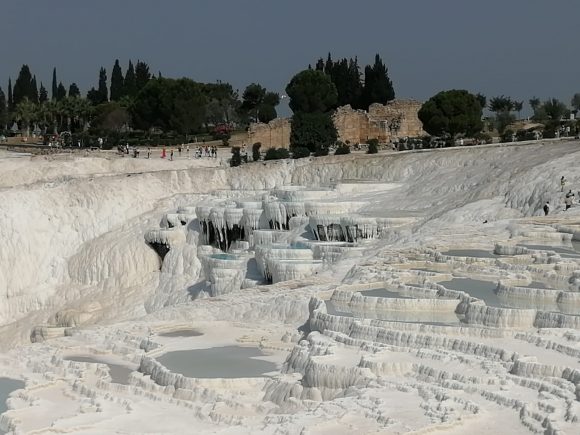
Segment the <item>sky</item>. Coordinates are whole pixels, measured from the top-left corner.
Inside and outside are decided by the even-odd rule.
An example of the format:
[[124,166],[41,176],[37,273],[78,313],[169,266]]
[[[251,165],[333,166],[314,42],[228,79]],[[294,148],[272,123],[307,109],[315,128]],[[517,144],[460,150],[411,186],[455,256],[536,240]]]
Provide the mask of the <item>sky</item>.
[[290,1],[240,0],[107,0],[91,1],[66,0],[2,0],[0,18],[0,85],[6,93],[8,76],[14,81],[22,64],[27,63],[35,76],[50,90],[52,68],[56,67],[59,80],[67,87],[74,80],[84,92],[97,84],[99,67],[104,66],[109,74],[116,58],[125,69],[129,59],[146,61],[154,72],[160,71],[164,77],[187,77],[204,82],[227,81],[241,92],[249,83],[258,82],[270,90],[282,93],[293,75],[331,52],[334,58],[358,56],[360,66],[371,62],[377,52],[386,64],[398,98],[427,99],[441,90],[466,89],[492,97],[503,94],[527,102],[533,95],[543,99],[555,97],[569,105],[572,94],[580,92],[580,0],[294,0]]

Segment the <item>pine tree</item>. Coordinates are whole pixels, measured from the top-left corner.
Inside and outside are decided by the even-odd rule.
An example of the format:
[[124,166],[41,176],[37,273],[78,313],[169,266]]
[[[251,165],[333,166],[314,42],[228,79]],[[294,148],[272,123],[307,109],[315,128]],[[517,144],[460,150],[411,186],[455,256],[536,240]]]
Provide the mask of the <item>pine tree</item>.
[[118,101],[122,97],[123,93],[124,84],[123,83],[124,80],[122,70],[119,63],[119,60],[117,59],[112,70],[111,76],[110,93],[110,101]]
[[56,68],[53,68],[52,85],[52,100],[56,100],[57,96],[58,87],[57,83]]
[[324,71],[324,60],[321,58],[320,57],[316,64],[315,69],[319,71]]
[[138,61],[135,68],[136,86],[137,92],[141,90],[149,81],[151,78],[151,74],[149,70],[149,66],[144,62]]
[[81,93],[80,94],[80,90],[77,85],[77,84],[73,82],[69,87],[68,96],[71,97],[80,97]]
[[13,96],[13,92],[11,79],[9,76],[8,89],[8,100],[7,105],[8,103],[8,110],[11,111],[13,110],[14,106]]
[[30,99],[33,103],[37,104],[39,99],[38,89],[37,85],[36,78],[34,75],[31,84]]
[[67,95],[66,94],[66,89],[62,82],[59,82],[59,84],[57,88],[56,99],[57,101],[61,101],[65,99]]
[[331,53],[329,51],[328,55],[324,68],[324,72],[328,75],[332,75],[332,70],[334,65],[331,57]]
[[108,101],[107,78],[106,69],[102,67],[100,68],[99,77],[98,89],[99,95],[99,104],[103,103]]
[[134,67],[130,60],[129,63],[124,80],[123,96],[134,97],[137,92],[137,88],[135,72]]
[[46,88],[44,87],[42,81],[41,83],[39,93],[39,103],[45,103],[48,99],[48,94]]

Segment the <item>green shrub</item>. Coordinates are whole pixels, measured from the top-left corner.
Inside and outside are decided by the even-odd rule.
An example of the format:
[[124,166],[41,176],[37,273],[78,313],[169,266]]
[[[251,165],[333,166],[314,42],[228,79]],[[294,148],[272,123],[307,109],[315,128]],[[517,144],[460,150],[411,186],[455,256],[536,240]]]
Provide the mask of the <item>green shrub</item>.
[[542,134],[542,137],[545,139],[552,139],[556,137],[556,133],[555,130],[549,129],[545,129]]
[[231,152],[232,152],[232,156],[230,160],[230,166],[233,167],[241,166],[242,160],[239,147],[232,147]]
[[344,144],[339,144],[339,145],[335,151],[334,155],[343,155],[350,154],[351,152],[350,148],[348,145]]
[[373,154],[378,153],[378,139],[371,139],[369,140],[368,141],[368,147],[367,154]]
[[268,149],[265,155],[264,160],[270,160],[285,159],[290,157],[289,149],[283,148],[274,149],[276,148],[271,148],[269,149]]
[[299,147],[294,147],[291,149],[292,153],[292,157],[295,159],[310,157],[310,152],[309,148],[297,146]]
[[315,149],[314,155],[315,157],[326,156],[329,154],[329,148],[325,146],[317,146],[316,151]]
[[259,161],[261,156],[260,153],[261,143],[259,142],[257,142],[252,145],[252,157],[253,161]]
[[502,133],[501,137],[501,141],[504,143],[508,143],[513,141],[513,137],[514,133],[513,130],[509,129],[507,129]]

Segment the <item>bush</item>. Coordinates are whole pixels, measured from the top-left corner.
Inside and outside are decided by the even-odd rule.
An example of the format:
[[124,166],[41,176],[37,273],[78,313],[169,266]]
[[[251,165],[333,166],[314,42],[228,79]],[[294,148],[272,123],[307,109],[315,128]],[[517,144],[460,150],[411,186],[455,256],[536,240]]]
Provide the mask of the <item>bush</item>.
[[493,139],[490,134],[484,133],[477,133],[479,134],[474,135],[474,139],[480,142],[480,143],[484,143],[489,144],[493,143]]
[[373,154],[378,153],[378,139],[371,139],[369,140],[368,141],[368,147],[367,154]]
[[343,155],[350,154],[351,152],[350,148],[348,145],[344,144],[339,144],[339,145],[335,151],[334,155]]
[[232,152],[232,156],[230,160],[230,166],[233,167],[241,166],[242,160],[239,147],[232,147],[231,152]]
[[515,133],[510,129],[506,129],[501,136],[501,141],[504,143],[508,143],[513,141],[513,137]]
[[327,148],[336,142],[337,138],[337,131],[330,115],[326,113],[304,113],[298,112],[293,115],[292,119],[290,141],[293,147],[306,147],[312,152],[319,152],[319,149]]
[[325,156],[329,155],[329,148],[327,147],[319,147],[321,146],[317,147],[315,153],[314,151],[314,156],[316,157]]
[[555,130],[549,129],[545,129],[542,134],[542,138],[547,139],[552,139],[556,137],[556,133]]
[[269,149],[268,149],[265,155],[264,160],[270,160],[285,159],[290,157],[289,149],[283,148],[274,149],[276,148],[271,148]]
[[259,161],[261,156],[260,152],[261,144],[260,142],[257,142],[252,145],[252,157],[253,161]]
[[293,147],[292,150],[292,158],[297,159],[301,158],[310,157],[310,151],[307,147]]

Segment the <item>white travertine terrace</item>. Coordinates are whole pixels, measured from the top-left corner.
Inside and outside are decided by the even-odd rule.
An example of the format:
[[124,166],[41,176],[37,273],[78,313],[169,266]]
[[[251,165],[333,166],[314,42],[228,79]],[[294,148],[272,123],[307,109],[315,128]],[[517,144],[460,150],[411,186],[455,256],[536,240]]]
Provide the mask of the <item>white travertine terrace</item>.
[[[8,162],[0,158],[0,205],[0,298],[0,343],[3,349],[0,377],[24,380],[24,387],[12,392],[0,420],[0,429],[17,433],[181,433],[258,434],[437,433],[576,434],[580,423],[580,205],[564,212],[558,179],[564,174],[573,190],[580,188],[580,175],[570,163],[580,161],[578,142],[561,143],[464,148],[367,156],[357,155],[207,168],[193,160],[189,163],[91,158],[55,161],[27,157]],[[196,351],[216,350],[219,357],[203,364],[228,367],[229,377],[190,377],[160,362],[175,352],[193,352],[186,365],[200,365]],[[236,377],[236,369],[258,361],[273,363],[276,370],[251,377]],[[254,349],[260,356],[227,363],[242,348]],[[549,199],[553,211],[545,218],[540,208]]]

